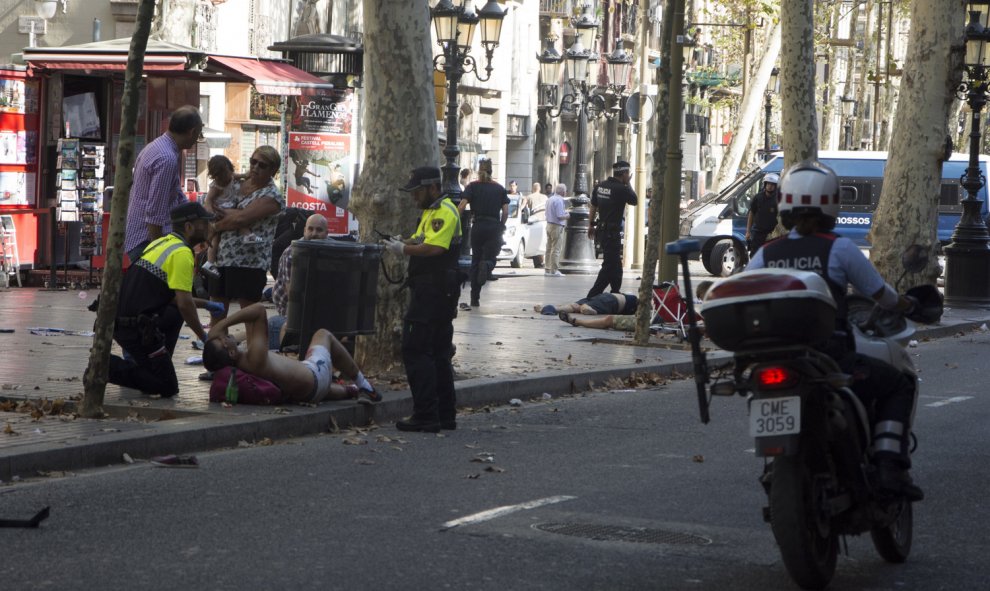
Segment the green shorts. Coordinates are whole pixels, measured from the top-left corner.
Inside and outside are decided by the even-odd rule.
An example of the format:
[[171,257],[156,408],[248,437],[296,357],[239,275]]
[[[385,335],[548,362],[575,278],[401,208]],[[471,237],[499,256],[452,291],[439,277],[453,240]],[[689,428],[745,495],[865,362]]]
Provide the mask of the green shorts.
[[636,315],[613,315],[613,328],[616,330],[630,331],[631,332],[636,330]]

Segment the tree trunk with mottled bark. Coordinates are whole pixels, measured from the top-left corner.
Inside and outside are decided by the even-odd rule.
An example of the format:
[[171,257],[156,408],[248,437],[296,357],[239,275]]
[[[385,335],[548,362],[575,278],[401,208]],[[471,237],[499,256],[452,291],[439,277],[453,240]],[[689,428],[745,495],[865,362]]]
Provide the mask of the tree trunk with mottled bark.
[[[830,149],[832,141],[833,122],[837,113],[841,116],[839,128],[842,131],[841,111],[838,107],[840,95],[835,92],[838,79],[836,64],[837,49],[835,45],[829,43],[827,47],[827,56],[828,72],[824,94],[827,99],[823,100],[822,115],[822,125],[820,143],[821,149]],[[835,3],[829,15],[828,26],[828,38],[838,38],[838,29],[841,12],[841,3]],[[839,145],[842,141],[840,132]]]
[[787,51],[782,53],[780,70],[781,88],[783,145],[786,165],[805,160],[817,158],[818,138],[815,97],[815,68],[813,27],[814,21],[814,11],[813,0],[783,0],[781,4],[781,45],[787,47]]
[[908,278],[904,285],[914,285],[922,282],[934,284],[938,275],[936,257],[939,247],[936,231],[945,144],[949,133],[949,115],[956,90],[961,80],[961,66],[964,56],[963,36],[966,17],[964,0],[914,0],[911,11],[912,26],[901,84],[901,100],[894,124],[882,191],[869,237],[872,244],[871,259],[885,277],[892,281],[901,274],[900,255],[907,246],[917,243],[927,247],[931,262],[922,273]]
[[114,191],[111,200],[110,226],[107,242],[101,292],[94,333],[93,343],[84,377],[84,393],[79,415],[89,418],[103,417],[103,403],[108,376],[110,354],[122,276],[122,260],[127,211],[129,202],[128,197],[133,178],[132,172],[135,156],[135,134],[139,103],[139,87],[141,83],[144,59],[155,7],[155,0],[140,0],[136,20],[137,25],[131,39],[125,75],[121,109],[121,125],[115,165]]
[[[656,122],[655,126],[652,177],[653,196],[648,216],[648,233],[646,240],[642,274],[638,292],[639,304],[636,313],[636,328],[634,338],[637,343],[644,344],[648,342],[650,334],[649,328],[653,317],[652,305],[645,302],[652,302],[653,289],[660,253],[661,227],[664,203],[675,191],[668,191],[665,182],[667,163],[667,153],[670,146],[668,133],[671,84],[673,76],[670,68],[673,39],[673,24],[676,1],[668,0],[664,7],[660,41],[661,63],[658,74],[658,90],[655,115],[652,120]],[[677,199],[679,207],[679,186]],[[677,77],[679,87],[680,76]]]
[[[426,0],[384,3],[376,0],[364,0],[365,32],[364,76],[367,117],[365,123],[365,158],[362,171],[354,189],[349,208],[359,220],[361,242],[375,242],[378,238],[374,230],[394,235],[410,236],[415,230],[419,212],[408,194],[397,189],[408,181],[410,170],[420,166],[438,166],[440,157],[435,117],[429,5]],[[407,260],[383,252],[383,266],[379,276],[374,335],[358,338],[357,361],[366,373],[387,371],[401,364],[401,335],[402,319],[408,307],[408,291],[387,280],[404,278]]]

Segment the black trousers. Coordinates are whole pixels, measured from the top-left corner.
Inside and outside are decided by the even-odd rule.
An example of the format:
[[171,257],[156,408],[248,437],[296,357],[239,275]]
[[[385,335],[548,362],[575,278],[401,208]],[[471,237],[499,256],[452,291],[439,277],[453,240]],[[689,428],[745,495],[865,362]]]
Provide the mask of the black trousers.
[[486,218],[475,218],[472,228],[471,235],[472,258],[470,272],[470,297],[472,303],[479,301],[481,289],[487,281],[496,264],[497,257],[502,245],[503,225],[497,220]]
[[108,380],[110,383],[139,390],[146,393],[170,397],[178,393],[178,382],[172,358],[183,320],[175,304],[164,307],[159,315],[157,323],[157,338],[150,338],[147,332],[133,326],[117,327],[114,332],[114,340],[131,355],[132,360],[125,360],[115,355],[111,355]]
[[751,230],[748,245],[748,252],[751,257],[766,241],[769,232],[763,232],[755,230]]
[[403,324],[402,341],[402,355],[413,400],[413,418],[431,422],[455,420],[456,403],[452,365],[451,361],[454,352],[452,319],[456,316],[456,307],[459,290],[455,272],[451,271],[448,276],[436,281],[424,281],[411,283],[411,302]]
[[880,360],[852,352],[846,354],[838,362],[843,371],[853,376],[854,381],[851,389],[865,406],[876,424],[886,421],[894,421],[903,425],[903,434],[900,439],[900,452],[877,452],[875,457],[880,458],[886,453],[905,467],[910,467],[910,456],[908,452],[912,413],[914,408],[915,388],[911,379],[893,366]]
[[596,280],[586,297],[591,298],[604,292],[605,288],[610,287],[612,293],[620,292],[623,273],[622,264],[622,231],[620,227],[601,226],[596,233],[602,249],[602,264]]

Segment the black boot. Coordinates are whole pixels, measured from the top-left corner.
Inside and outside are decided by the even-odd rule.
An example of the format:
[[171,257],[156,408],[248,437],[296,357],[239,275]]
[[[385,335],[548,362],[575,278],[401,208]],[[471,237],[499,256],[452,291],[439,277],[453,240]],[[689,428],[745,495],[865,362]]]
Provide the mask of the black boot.
[[913,481],[908,470],[896,462],[889,460],[882,460],[877,462],[877,488],[883,493],[893,496],[902,496],[913,503],[924,499],[924,493]]
[[440,422],[436,420],[425,419],[414,416],[408,418],[396,421],[396,428],[401,431],[416,432],[438,433],[441,427]]

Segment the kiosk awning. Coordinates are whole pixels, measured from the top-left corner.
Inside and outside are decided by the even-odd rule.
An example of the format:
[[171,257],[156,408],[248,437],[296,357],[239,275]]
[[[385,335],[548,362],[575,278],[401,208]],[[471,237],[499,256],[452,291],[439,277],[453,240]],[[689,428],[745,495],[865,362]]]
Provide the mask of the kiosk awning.
[[316,76],[295,67],[289,63],[252,58],[240,57],[216,56],[208,56],[207,70],[219,72],[229,79],[239,77],[244,81],[252,82],[259,93],[277,95],[300,95],[304,89],[333,89],[333,85]]
[[[59,47],[33,47],[23,49],[23,58],[33,69],[122,71],[126,70],[130,41],[129,37],[106,41]],[[190,63],[195,63],[203,53],[196,49],[152,39],[147,44],[144,61],[144,71],[185,71]]]

